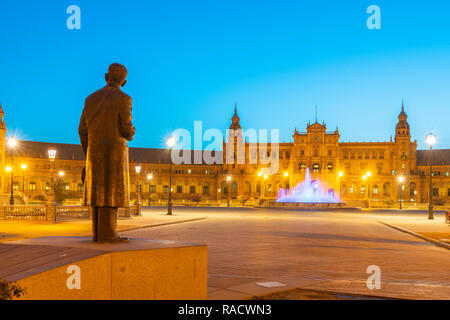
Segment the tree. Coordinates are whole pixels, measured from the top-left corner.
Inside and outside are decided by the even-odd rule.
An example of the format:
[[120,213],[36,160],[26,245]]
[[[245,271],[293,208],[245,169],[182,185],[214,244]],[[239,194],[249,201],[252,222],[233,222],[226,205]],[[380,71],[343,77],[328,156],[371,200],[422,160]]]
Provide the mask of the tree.
[[159,202],[159,197],[156,193],[152,193],[149,198],[149,207],[151,204],[151,202],[155,202],[155,204],[158,200]]
[[245,203],[249,200],[249,196],[247,195],[243,195],[239,196],[239,199],[242,204],[242,206],[245,206]]

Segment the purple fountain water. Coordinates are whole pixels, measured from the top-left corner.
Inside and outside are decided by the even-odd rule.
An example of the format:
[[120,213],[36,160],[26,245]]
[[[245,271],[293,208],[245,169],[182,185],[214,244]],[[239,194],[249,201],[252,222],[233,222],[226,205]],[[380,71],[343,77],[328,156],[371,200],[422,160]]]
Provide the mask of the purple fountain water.
[[297,186],[293,187],[292,190],[280,188],[276,202],[287,203],[341,203],[333,194],[329,194],[324,191],[321,186],[319,181],[312,182],[309,169],[308,167],[305,174],[305,179],[302,183],[298,183]]

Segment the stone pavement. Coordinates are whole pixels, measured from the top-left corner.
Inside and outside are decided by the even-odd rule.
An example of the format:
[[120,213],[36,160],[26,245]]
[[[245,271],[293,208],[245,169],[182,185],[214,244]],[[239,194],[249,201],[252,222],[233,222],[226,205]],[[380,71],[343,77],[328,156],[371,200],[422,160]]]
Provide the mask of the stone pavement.
[[[405,233],[390,228],[378,222],[381,218],[392,214],[377,215],[373,213],[317,212],[280,211],[264,209],[179,209],[175,212],[181,215],[208,215],[207,219],[185,224],[166,226],[153,229],[141,229],[121,233],[129,237],[178,240],[204,244],[208,244],[208,273],[209,299],[244,299],[297,288],[338,292],[350,294],[413,299],[450,299],[450,258],[449,251]],[[381,268],[381,289],[372,291],[367,288],[367,266],[376,265]],[[276,281],[286,285],[278,288],[265,288],[256,284],[264,281]]]
[[[91,235],[91,220],[86,220],[76,219],[74,220],[59,221],[55,223],[51,222],[12,220],[0,220],[0,241],[9,241],[46,236],[87,236]],[[124,231],[139,228],[151,228],[169,224],[187,222],[200,219],[204,219],[204,217],[198,214],[194,215],[185,214],[181,215],[174,214],[173,216],[167,216],[164,208],[151,210],[151,214],[143,213],[143,216],[134,216],[130,218],[118,220],[118,230]]]
[[368,215],[371,217],[389,225],[417,234],[448,244],[450,249],[450,224],[445,223],[445,218],[443,213],[435,213],[434,220],[428,220],[428,211],[424,211],[414,214],[402,214],[397,210],[397,214],[393,214],[387,215],[388,214]]

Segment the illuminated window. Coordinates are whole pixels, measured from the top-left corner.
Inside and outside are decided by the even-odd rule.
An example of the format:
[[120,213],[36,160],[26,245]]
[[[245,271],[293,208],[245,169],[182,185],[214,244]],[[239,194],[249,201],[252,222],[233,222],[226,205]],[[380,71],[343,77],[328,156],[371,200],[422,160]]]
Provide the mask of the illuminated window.
[[29,190],[31,191],[35,191],[36,189],[36,183],[34,182],[30,182],[29,185]]
[[320,165],[316,163],[314,164],[313,165],[313,171],[315,172],[319,172],[320,170]]
[[379,193],[378,186],[375,185],[373,188],[373,194],[377,195]]
[[154,185],[150,185],[149,188],[149,192],[151,193],[155,193],[156,191],[156,186]]
[[333,168],[333,164],[332,163],[328,163],[327,165],[327,169],[330,170],[334,169]]
[[306,169],[306,165],[304,163],[300,163],[299,168],[301,169],[299,170],[303,170]]

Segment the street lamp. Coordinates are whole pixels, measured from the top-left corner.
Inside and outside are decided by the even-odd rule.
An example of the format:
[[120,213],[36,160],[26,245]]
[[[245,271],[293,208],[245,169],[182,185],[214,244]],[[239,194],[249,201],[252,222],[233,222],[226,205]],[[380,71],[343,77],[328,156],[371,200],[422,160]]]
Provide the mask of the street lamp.
[[[170,156],[169,165],[169,189],[168,206],[168,210],[167,215],[172,215],[172,152],[171,152]],[[176,140],[174,137],[170,137],[167,141],[167,144],[170,150],[172,151],[173,147],[176,145]]]
[[[51,189],[50,187],[51,193],[51,200],[52,206],[55,206],[56,201],[55,196],[55,168],[56,150],[54,149],[49,149],[48,152],[48,156],[52,165],[51,168]],[[54,212],[54,221],[56,221],[56,212]]]
[[134,167],[137,174],[137,205],[139,205],[141,204],[140,195],[140,179],[141,167],[142,166],[138,165]]
[[398,181],[400,184],[400,197],[399,201],[400,205],[399,206],[400,210],[402,210],[403,192],[404,185],[403,183],[405,179],[404,176],[400,176],[398,177]]
[[433,197],[432,176],[433,176],[432,169],[432,151],[433,145],[437,142],[437,138],[433,133],[429,133],[426,137],[426,143],[430,146],[429,159],[430,180],[429,183],[429,210],[428,219],[432,220],[433,218],[434,220],[433,203]]
[[230,191],[231,193],[230,186],[231,176],[228,176],[226,180],[227,180],[227,197],[228,195],[227,200],[227,207],[230,207]]
[[13,206],[14,204],[14,193],[13,189],[14,179],[13,166],[14,168],[14,152],[16,145],[17,147],[17,142],[16,138],[12,137],[7,140],[7,144],[10,149],[11,155],[11,179],[10,198],[10,205]]
[[26,164],[22,164],[21,167],[23,175],[23,186],[22,191],[24,195],[25,193],[25,170],[27,169],[27,165]]
[[150,182],[153,178],[153,176],[150,172],[147,176],[147,178],[149,185],[149,195],[148,202],[149,206],[151,206],[151,202],[150,191]]
[[343,171],[339,171],[338,174],[338,178],[337,180],[339,184],[339,198],[341,202],[342,200],[342,191],[340,179],[344,176],[344,172]]

